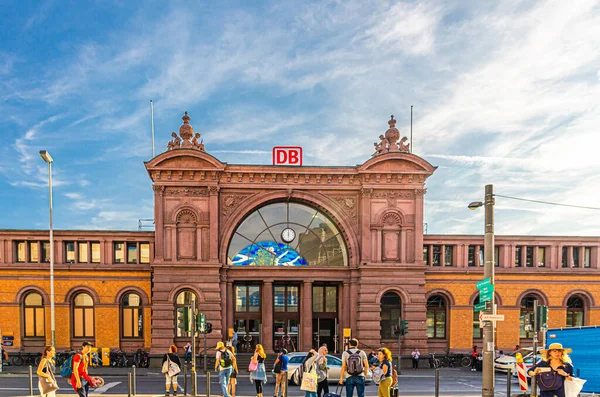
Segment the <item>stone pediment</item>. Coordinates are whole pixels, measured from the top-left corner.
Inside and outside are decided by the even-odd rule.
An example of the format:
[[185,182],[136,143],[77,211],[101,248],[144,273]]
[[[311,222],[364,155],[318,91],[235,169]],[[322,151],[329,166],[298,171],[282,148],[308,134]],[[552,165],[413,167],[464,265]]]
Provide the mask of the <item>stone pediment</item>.
[[395,173],[420,173],[429,175],[433,173],[437,167],[433,166],[425,160],[415,155],[407,153],[387,153],[375,157],[367,161],[358,168],[360,172],[372,172]]
[[159,169],[180,170],[224,170],[226,165],[207,153],[190,149],[179,149],[162,153],[150,161],[145,163],[147,170]]

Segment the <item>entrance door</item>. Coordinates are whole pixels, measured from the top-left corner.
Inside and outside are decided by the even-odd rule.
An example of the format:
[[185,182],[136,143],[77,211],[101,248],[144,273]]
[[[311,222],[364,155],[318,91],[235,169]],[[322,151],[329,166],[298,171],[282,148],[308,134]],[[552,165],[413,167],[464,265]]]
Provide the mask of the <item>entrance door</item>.
[[313,320],[313,344],[315,349],[317,349],[324,344],[326,344],[329,351],[333,353],[338,351],[337,343],[337,319],[323,318],[317,318]]
[[338,319],[337,314],[338,310],[338,289],[336,285],[313,285],[313,346],[316,350],[326,342],[328,349],[331,353],[336,353],[340,351],[338,344]]
[[254,320],[237,319],[235,322],[235,328],[234,328],[238,335],[238,351],[247,352],[254,352],[256,345],[260,343],[261,327],[260,320]]
[[238,335],[238,351],[249,352],[253,352],[256,345],[261,343],[261,307],[260,296],[261,290],[259,285],[247,285],[239,284],[234,286],[235,296],[234,329]]

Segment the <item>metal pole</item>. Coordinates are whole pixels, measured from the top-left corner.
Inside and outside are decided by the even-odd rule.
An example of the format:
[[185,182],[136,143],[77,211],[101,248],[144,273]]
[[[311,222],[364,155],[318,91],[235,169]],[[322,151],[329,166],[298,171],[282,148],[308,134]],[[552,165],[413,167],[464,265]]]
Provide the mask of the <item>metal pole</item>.
[[288,378],[287,371],[281,371],[284,373],[285,377],[284,376],[284,381],[282,384],[283,389],[282,394],[283,397],[288,397]]
[[510,397],[511,395],[511,379],[513,368],[512,366],[507,372],[507,397]]
[[[492,286],[495,284],[494,271],[494,202],[493,185],[485,185],[485,226],[484,249],[484,278],[490,278]],[[489,321],[484,323],[483,332],[483,354],[482,397],[494,397],[495,378],[494,367],[494,349],[495,347],[493,322]],[[492,299],[492,304],[490,308],[485,310],[486,314],[495,314],[495,310],[494,299]]]
[[50,306],[51,328],[51,345],[56,347],[55,326],[55,303],[54,280],[54,250],[53,227],[53,194],[52,187],[53,189],[52,176],[52,162],[48,162],[49,188],[49,227],[50,261]]
[[127,387],[128,391],[128,397],[130,397],[132,396],[131,391],[132,378],[131,373],[128,373],[128,383]]
[[[401,332],[398,334],[398,349],[397,368],[397,372],[399,376],[401,373]],[[401,331],[402,323],[401,322],[401,318],[399,318],[398,325],[399,323],[400,331]]]
[[[537,322],[538,316],[538,303],[537,299],[534,300],[533,321],[533,356],[534,358],[533,363],[536,363],[537,356],[538,336],[538,320]],[[535,376],[531,378],[531,397],[537,397],[538,394],[537,389],[537,379]]]
[[206,371],[208,371],[207,364],[207,335],[205,331],[204,334],[204,343],[203,362],[203,369]]
[[32,396],[33,396],[33,382],[32,375],[33,377],[32,371],[32,367],[33,366],[29,365],[29,395]]
[[210,373],[208,370],[206,373],[206,396],[209,397],[210,397]]
[[435,392],[435,397],[439,397],[439,368],[436,364],[435,369],[435,389],[434,394]]
[[187,364],[184,364],[184,396],[187,395],[187,381],[188,383],[187,376]]
[[192,315],[191,317],[192,319],[192,361],[191,374],[192,378],[191,380],[192,396],[196,396],[197,390],[196,365],[196,341],[195,337],[196,333],[196,301],[194,296],[192,299],[191,311]]
[[133,378],[132,384],[133,392],[132,394],[135,396],[137,394],[136,391],[136,366],[132,364]]

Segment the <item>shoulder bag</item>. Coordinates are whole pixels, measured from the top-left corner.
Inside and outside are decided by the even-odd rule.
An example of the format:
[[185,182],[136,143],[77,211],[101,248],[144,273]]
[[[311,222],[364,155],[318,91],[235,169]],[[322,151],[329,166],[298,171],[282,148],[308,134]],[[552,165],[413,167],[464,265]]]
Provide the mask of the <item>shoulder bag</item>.
[[180,373],[181,371],[179,365],[174,362],[168,357],[169,367],[167,374],[171,377],[176,375]]
[[537,381],[539,388],[543,391],[550,391],[557,390],[562,388],[564,383],[564,377],[560,375],[554,371],[550,371],[548,372],[542,372],[537,375]]
[[303,373],[300,389],[305,391],[312,392],[316,392],[317,390],[318,377],[314,369],[314,364],[312,364],[308,371]]
[[41,377],[40,382],[41,394],[44,395],[51,393],[59,389],[57,382],[51,369],[48,364],[48,360],[46,358],[46,364],[45,366],[46,372],[51,378]]

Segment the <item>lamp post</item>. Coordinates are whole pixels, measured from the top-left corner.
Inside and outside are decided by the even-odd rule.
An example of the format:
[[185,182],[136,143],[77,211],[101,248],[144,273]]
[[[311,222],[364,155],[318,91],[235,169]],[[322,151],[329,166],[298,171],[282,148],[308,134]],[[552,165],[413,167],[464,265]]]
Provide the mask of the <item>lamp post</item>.
[[50,154],[45,150],[40,150],[39,154],[44,161],[48,164],[48,174],[49,196],[49,234],[50,256],[50,306],[51,328],[51,345],[56,347],[55,330],[55,308],[54,285],[54,251],[53,230],[52,221],[53,217],[52,190],[52,164],[53,160]]
[[[484,278],[490,278],[491,284],[495,285],[494,272],[494,200],[493,185],[485,185],[485,198],[484,203],[480,202],[474,202],[469,204],[469,209],[474,210],[482,206],[485,206],[485,226],[484,249]],[[494,397],[494,353],[495,347],[493,322],[485,321],[483,328],[483,356],[482,397]],[[496,308],[495,309],[494,298],[490,307],[486,306],[485,314],[495,314]]]

